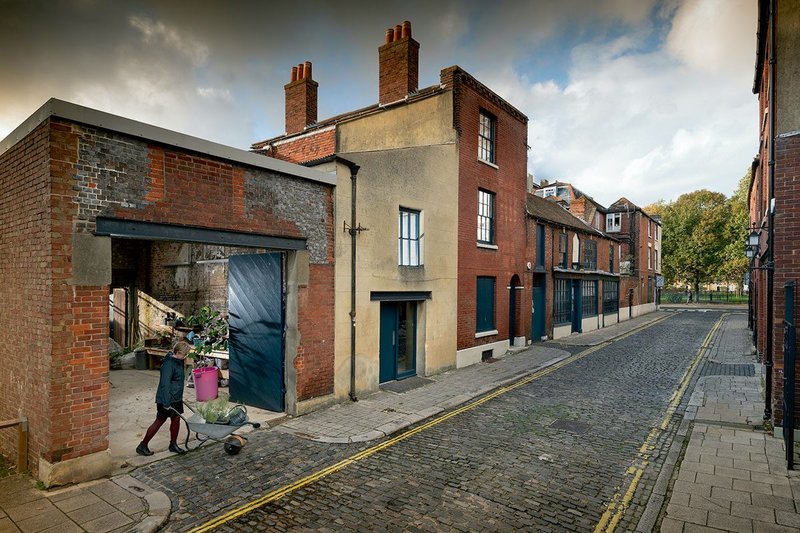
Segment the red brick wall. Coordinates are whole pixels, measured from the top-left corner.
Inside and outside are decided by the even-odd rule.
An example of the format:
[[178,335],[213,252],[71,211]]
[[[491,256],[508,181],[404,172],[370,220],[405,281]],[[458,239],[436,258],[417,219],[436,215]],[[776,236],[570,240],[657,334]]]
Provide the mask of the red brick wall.
[[334,128],[330,130],[299,137],[294,139],[290,139],[274,146],[260,151],[260,153],[274,158],[296,163],[302,163],[326,157],[334,154],[336,147],[336,132]]
[[[783,321],[785,317],[785,284],[792,281],[798,284],[795,290],[795,314],[793,318],[795,325],[800,317],[800,257],[798,243],[800,232],[800,134],[785,138],[777,137],[775,145],[775,162],[774,189],[776,201],[775,207],[774,256],[775,267],[774,278],[774,311],[773,346],[774,350],[773,409],[775,421],[780,424],[783,418],[782,407],[784,360],[783,345]],[[800,423],[800,408],[795,407],[795,421]],[[800,383],[795,390],[796,398],[800,398]]]
[[[0,357],[7,371],[0,375],[0,418],[28,416],[30,420],[30,462],[35,474],[39,456],[52,463],[106,450],[108,434],[108,286],[72,286],[72,234],[93,232],[97,215],[307,239],[310,261],[309,286],[300,288],[299,363],[310,372],[298,374],[298,400],[333,392],[333,200],[331,187],[145,142],[137,139],[53,119],[43,124],[0,157],[0,221],[4,230],[0,242],[0,277],[8,281],[0,286],[0,320],[4,333]],[[0,453],[13,457],[14,434],[0,431]]]
[[299,401],[333,393],[334,367],[333,351],[334,347],[334,265],[310,265],[309,286],[299,289],[298,302],[298,323],[300,342],[294,364],[297,370],[297,397]]
[[418,88],[418,71],[419,43],[409,36],[404,38],[398,36],[397,40],[379,47],[379,103],[390,103],[401,99]]
[[311,79],[310,72],[305,77],[285,85],[285,126],[287,135],[303,131],[305,126],[317,122],[317,101],[318,83]]
[[[0,157],[0,280],[0,325],[2,332],[0,359],[4,371],[0,373],[0,420],[25,416],[29,418],[29,464],[35,471],[38,466],[37,456],[49,447],[50,402],[49,383],[53,333],[50,317],[52,298],[50,274],[52,255],[50,238],[49,173],[49,130],[46,121]],[[12,429],[0,430],[0,455],[16,458],[16,431]]]
[[[517,300],[526,304],[521,308],[529,311],[532,294],[528,277],[524,277],[526,260],[525,209],[526,198],[527,122],[511,114],[503,105],[483,91],[463,82],[455,82],[455,122],[459,137],[459,220],[458,273],[458,325],[457,348],[462,349],[507,339],[509,331],[509,282],[516,273],[525,283],[525,290],[517,292]],[[476,285],[478,276],[492,276],[496,278],[495,291],[495,324],[499,334],[476,339]],[[497,250],[477,248],[477,197],[479,188],[495,193],[495,242]],[[496,168],[479,161],[477,157],[479,112],[482,108],[497,117]],[[530,337],[530,313],[525,310],[521,330],[515,334]]]

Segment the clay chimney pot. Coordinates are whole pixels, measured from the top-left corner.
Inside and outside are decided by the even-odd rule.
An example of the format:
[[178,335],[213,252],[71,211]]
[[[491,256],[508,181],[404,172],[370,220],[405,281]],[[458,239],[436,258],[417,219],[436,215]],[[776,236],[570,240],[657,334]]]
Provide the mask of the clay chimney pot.
[[402,26],[398,24],[399,25],[396,25],[394,29],[395,41],[401,39],[402,37]]
[[404,21],[402,25],[402,38],[410,38],[411,36],[411,25],[410,21]]
[[297,81],[297,67],[295,66],[293,66],[291,70],[291,80],[289,81],[293,82]]
[[304,68],[304,64],[300,63],[297,68],[298,70],[298,80],[301,80],[305,78]]
[[393,28],[390,28],[386,30],[385,44],[388,44],[394,41],[394,32]]
[[312,79],[312,64],[309,60],[304,63],[304,69],[305,77],[309,79]]

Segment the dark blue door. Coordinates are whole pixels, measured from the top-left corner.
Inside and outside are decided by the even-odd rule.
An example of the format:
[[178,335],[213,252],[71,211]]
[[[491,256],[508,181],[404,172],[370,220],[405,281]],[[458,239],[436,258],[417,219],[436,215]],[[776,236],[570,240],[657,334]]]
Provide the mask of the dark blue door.
[[545,293],[544,280],[537,279],[543,276],[535,276],[533,291],[532,322],[532,329],[531,338],[534,343],[540,341],[545,334]]
[[582,291],[581,280],[572,280],[572,332],[582,332]]
[[282,256],[279,252],[253,255],[231,256],[229,260],[229,347],[230,391],[232,400],[256,407],[281,412],[285,409],[284,364],[284,318],[282,264]]
[[381,302],[380,336],[379,353],[379,382],[383,383],[416,375],[416,302]]

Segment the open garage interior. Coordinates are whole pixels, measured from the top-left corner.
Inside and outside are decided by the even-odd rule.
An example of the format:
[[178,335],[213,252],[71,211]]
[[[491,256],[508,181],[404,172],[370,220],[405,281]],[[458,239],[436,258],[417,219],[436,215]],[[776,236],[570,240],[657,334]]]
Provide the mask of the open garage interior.
[[[111,238],[112,281],[109,294],[109,350],[110,363],[109,446],[114,467],[119,469],[135,457],[134,449],[154,417],[160,362],[172,345],[193,330],[195,345],[204,343],[209,332],[201,325],[193,325],[192,317],[198,317],[204,309],[231,323],[230,336],[216,340],[217,346],[205,361],[220,368],[219,392],[230,395],[232,401],[246,404],[252,419],[265,423],[284,415],[286,390],[285,383],[283,336],[286,287],[284,277],[286,253],[265,249],[186,242]],[[168,433],[160,432],[153,442],[154,450],[166,449]],[[185,401],[192,405],[196,400],[195,388],[187,387],[184,393]],[[195,363],[187,359],[187,378]],[[185,439],[185,426],[181,431],[180,440]]]

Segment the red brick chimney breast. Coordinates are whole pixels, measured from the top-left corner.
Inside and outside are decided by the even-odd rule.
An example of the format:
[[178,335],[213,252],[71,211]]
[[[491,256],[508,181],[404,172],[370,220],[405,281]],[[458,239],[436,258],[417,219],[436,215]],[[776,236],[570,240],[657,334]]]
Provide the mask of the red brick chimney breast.
[[285,120],[286,134],[302,132],[306,126],[315,123],[317,119],[317,105],[318,83],[312,79],[312,63],[307,61],[291,68],[290,82],[284,86],[285,92]]
[[386,30],[385,43],[379,47],[379,103],[384,104],[399,100],[418,89],[419,43],[411,37],[411,24],[408,20],[401,24]]

